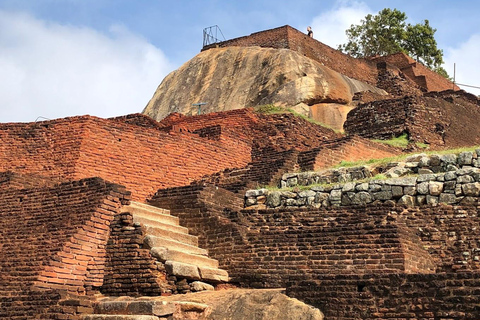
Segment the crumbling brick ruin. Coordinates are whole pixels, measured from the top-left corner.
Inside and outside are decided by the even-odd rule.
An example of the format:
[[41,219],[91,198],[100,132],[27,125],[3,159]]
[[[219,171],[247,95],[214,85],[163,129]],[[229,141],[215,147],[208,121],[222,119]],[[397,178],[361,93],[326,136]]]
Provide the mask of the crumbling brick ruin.
[[[359,105],[348,114],[345,136],[289,113],[264,114],[249,108],[187,117],[174,113],[158,123],[141,113],[108,119],[83,116],[31,123],[0,123],[0,318],[89,320],[141,315],[150,319],[207,319],[209,305],[168,302],[151,298],[232,286],[247,288],[286,288],[286,293],[321,310],[327,319],[480,319],[480,265],[478,201],[480,194],[480,150],[441,156],[419,155],[402,164],[395,162],[376,168],[327,169],[342,162],[399,156],[404,151],[375,141],[407,133],[411,142],[429,144],[432,149],[476,145],[480,138],[476,126],[480,101],[402,54],[368,59],[354,59],[319,42],[286,25],[210,46],[263,46],[295,50],[347,76],[384,88],[390,96],[364,92],[356,96]],[[375,173],[395,173],[400,180],[368,181]],[[291,188],[264,192],[264,186]],[[327,184],[307,189],[308,185],[320,182]],[[94,313],[109,313],[95,318]]]

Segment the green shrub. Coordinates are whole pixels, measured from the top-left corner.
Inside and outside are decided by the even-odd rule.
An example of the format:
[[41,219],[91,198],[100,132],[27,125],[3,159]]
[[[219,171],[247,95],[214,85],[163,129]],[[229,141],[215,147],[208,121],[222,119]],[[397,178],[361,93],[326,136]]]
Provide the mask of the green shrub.
[[397,137],[392,137],[392,138],[388,140],[374,139],[373,141],[389,145],[394,147],[405,148],[407,147],[409,142],[408,135],[405,133]]

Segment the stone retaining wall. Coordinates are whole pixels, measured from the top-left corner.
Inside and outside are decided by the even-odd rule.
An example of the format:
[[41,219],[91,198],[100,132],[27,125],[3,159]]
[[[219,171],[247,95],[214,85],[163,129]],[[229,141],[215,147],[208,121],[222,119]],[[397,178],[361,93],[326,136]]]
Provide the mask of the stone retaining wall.
[[[362,205],[373,203],[389,203],[410,206],[427,204],[432,205],[439,203],[469,205],[477,203],[480,192],[480,162],[478,158],[480,149],[474,152],[463,152],[458,155],[451,154],[445,155],[418,155],[407,158],[405,162],[388,164],[382,168],[389,179],[361,180],[372,177],[378,168],[370,168],[366,166],[347,169],[343,168],[316,173],[316,172],[285,174],[282,179],[281,187],[294,187],[290,190],[280,191],[273,191],[265,189],[247,191],[245,195],[245,207],[264,206],[268,208],[287,207],[320,207]],[[295,187],[301,185],[308,185],[313,183],[324,183],[324,185],[315,185],[307,189]]]

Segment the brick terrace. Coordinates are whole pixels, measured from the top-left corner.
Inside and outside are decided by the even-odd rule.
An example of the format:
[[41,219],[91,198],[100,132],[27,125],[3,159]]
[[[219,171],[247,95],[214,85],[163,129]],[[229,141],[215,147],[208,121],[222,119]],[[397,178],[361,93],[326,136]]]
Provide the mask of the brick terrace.
[[[241,210],[233,194],[227,191],[206,186],[191,186],[161,190],[152,198],[151,203],[160,206],[170,208],[190,230],[199,235],[201,242],[237,282],[247,286],[262,287],[287,287],[288,294],[320,308],[331,319],[393,319],[416,318],[476,319],[480,316],[478,305],[480,288],[479,276],[480,262],[478,227],[479,219],[477,206],[457,207],[445,205],[430,207],[407,208],[387,205],[330,209],[250,210]],[[224,208],[238,208],[232,211]],[[189,202],[180,202],[182,198]]]
[[251,147],[238,139],[223,136],[218,140],[207,140],[194,134],[177,132],[165,132],[157,123],[142,115],[134,115],[115,119],[104,119],[88,116],[75,117],[35,123],[13,123],[0,125],[0,171],[11,171],[22,174],[31,174],[72,180],[95,176],[124,185],[133,192],[133,199],[143,201],[160,188],[184,185],[205,175],[214,173],[225,168],[245,166],[251,159]]

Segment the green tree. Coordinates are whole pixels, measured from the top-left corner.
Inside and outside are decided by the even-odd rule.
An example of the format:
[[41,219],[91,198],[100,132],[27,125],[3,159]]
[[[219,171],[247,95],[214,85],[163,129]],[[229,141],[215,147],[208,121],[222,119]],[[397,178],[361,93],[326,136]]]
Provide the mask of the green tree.
[[405,20],[407,19],[406,14],[396,9],[393,10],[385,8],[376,15],[369,14],[362,20],[360,25],[352,25],[346,32],[349,41],[345,44],[339,46],[339,49],[355,57],[366,57],[378,55],[387,55],[403,51],[401,45],[405,32],[406,25]]
[[433,70],[448,78],[448,73],[440,66],[443,62],[443,51],[437,48],[437,44],[434,35],[436,30],[431,27],[428,20],[414,25],[406,23],[407,17],[405,13],[395,9],[385,8],[375,15],[368,14],[359,25],[353,25],[345,31],[348,38],[348,42],[339,46],[338,49],[355,57],[367,57],[379,55],[386,55],[403,52],[411,56]]
[[403,46],[407,53],[418,61],[422,62],[430,68],[433,69],[439,68],[443,62],[443,51],[437,48],[437,44],[434,35],[436,30],[431,27],[428,20],[424,20],[423,24],[418,24],[414,25],[408,24],[405,31],[405,36]]

